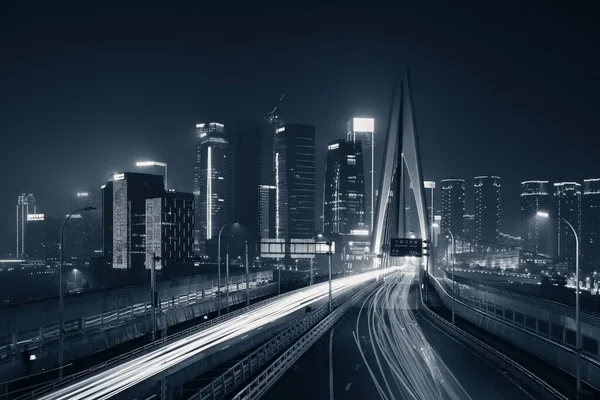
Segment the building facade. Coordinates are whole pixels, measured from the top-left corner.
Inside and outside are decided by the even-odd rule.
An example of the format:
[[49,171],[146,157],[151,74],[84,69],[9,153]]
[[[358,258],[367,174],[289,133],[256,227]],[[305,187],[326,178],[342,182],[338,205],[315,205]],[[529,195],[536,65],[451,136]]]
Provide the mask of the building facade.
[[548,255],[551,253],[550,239],[550,228],[551,222],[541,219],[537,217],[537,212],[551,212],[551,206],[549,192],[549,181],[522,181],[521,185],[520,204],[521,214],[520,218],[521,244],[524,251],[534,254],[541,254]]
[[25,257],[28,260],[45,260],[47,255],[46,246],[46,240],[47,228],[44,214],[27,214],[26,230]]
[[365,222],[369,230],[372,229],[373,221],[375,198],[375,160],[374,153],[375,149],[374,128],[374,118],[351,118],[347,124],[347,141],[355,143],[361,141],[363,160],[363,171],[365,191],[365,212],[367,216]]
[[360,141],[353,142],[340,139],[329,143],[327,153],[324,194],[323,212],[324,220],[324,233],[348,235],[359,230],[363,231],[369,227],[369,222],[365,210],[365,189],[362,148]]
[[574,182],[562,182],[554,184],[554,191],[556,215],[554,222],[557,227],[557,240],[558,258],[574,264],[575,258],[575,238],[572,231],[569,227],[563,220],[564,219],[572,225],[579,237],[581,237],[581,184]]
[[276,187],[273,185],[260,185],[259,189],[260,193],[260,234],[261,238],[276,238],[275,223],[276,197]]
[[315,226],[315,126],[300,124],[287,124],[277,129],[275,144],[276,216],[276,225],[277,237],[285,239],[300,238],[310,239],[314,236]]
[[475,230],[475,238],[479,241],[494,244],[498,243],[500,228],[500,178],[496,176],[491,176],[478,176],[474,178]]
[[38,214],[37,205],[33,194],[27,194],[23,193],[18,195],[16,210],[16,258],[23,258],[25,255],[26,238],[27,220],[27,216],[30,214]]
[[91,189],[86,191],[76,192],[71,199],[71,211],[79,210],[85,207],[94,207],[94,210],[86,211],[81,211],[73,215],[65,229],[65,246],[68,251],[67,257],[73,259],[79,263],[83,263],[87,261],[92,257],[97,256],[102,254],[102,203],[101,192]]
[[444,236],[449,236],[449,231],[451,231],[453,235],[464,236],[464,230],[465,200],[465,181],[462,179],[447,179],[441,181],[442,192],[441,209],[442,218],[441,223],[441,234]]
[[463,235],[465,238],[474,239],[476,236],[476,232],[475,215],[473,214],[465,214],[463,217]]
[[582,266],[585,271],[589,273],[596,271],[600,271],[600,179],[585,179],[583,183],[582,210],[582,249],[583,261]]
[[194,248],[197,255],[206,256],[206,242],[211,240],[218,235],[219,229],[230,220],[230,192],[231,188],[230,175],[230,146],[225,134],[225,126],[220,123],[212,122],[196,124],[196,139],[197,143],[196,162],[194,172],[194,185],[193,190],[195,201],[195,241]]

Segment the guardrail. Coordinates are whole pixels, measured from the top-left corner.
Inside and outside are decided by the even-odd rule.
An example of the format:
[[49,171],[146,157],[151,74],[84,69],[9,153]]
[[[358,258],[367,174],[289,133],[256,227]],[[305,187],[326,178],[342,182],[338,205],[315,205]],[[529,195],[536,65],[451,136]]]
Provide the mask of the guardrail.
[[13,397],[16,393],[25,391],[25,389],[7,393],[1,395],[16,400],[34,399],[59,389],[107,368],[120,363],[130,358],[172,342],[190,334],[217,324],[247,312],[264,306],[285,297],[310,289],[316,285],[307,287],[298,289],[293,291],[278,295],[213,319],[183,330],[166,337],[166,342],[160,339],[122,354],[83,371],[58,379],[32,390],[29,387],[29,392],[17,397]]
[[[260,370],[264,365],[296,339],[319,321],[326,317],[328,313],[328,304],[324,304],[304,318],[257,349],[216,378],[208,385],[192,396],[187,400],[211,400],[220,399],[233,391],[238,386]],[[362,284],[360,288],[351,289],[333,300],[334,308],[343,303],[354,293],[363,289]]]
[[327,317],[299,339],[270,365],[236,395],[231,400],[250,400],[259,399],[293,364],[302,355],[355,304],[374,288],[381,284],[382,280],[378,280],[356,294],[349,300],[335,310]]
[[[568,400],[568,398],[562,394],[542,379],[501,352],[454,325],[430,309],[423,301],[422,288],[419,291],[419,297],[421,305],[429,315],[448,329],[452,330],[456,335],[467,340],[476,347],[489,353],[496,358],[500,360],[510,368],[519,374],[540,387],[548,394],[557,399]],[[440,286],[441,290],[445,290],[441,286]]]

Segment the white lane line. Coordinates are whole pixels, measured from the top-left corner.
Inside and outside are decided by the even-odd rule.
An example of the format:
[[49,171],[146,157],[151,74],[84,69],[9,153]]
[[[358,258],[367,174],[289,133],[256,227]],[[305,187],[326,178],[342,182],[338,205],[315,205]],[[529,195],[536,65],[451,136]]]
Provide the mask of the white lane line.
[[350,381],[346,386],[345,391],[348,391],[350,388],[352,383]]
[[333,342],[334,328],[332,328],[330,332],[329,345],[329,388],[330,400],[334,400],[333,378]]
[[357,364],[355,368],[355,371],[358,371],[360,367],[360,364]]
[[242,337],[241,336],[241,340],[243,340],[249,336],[250,335],[246,335]]
[[228,348],[229,347],[231,346],[229,345],[227,345],[220,350],[224,350]]

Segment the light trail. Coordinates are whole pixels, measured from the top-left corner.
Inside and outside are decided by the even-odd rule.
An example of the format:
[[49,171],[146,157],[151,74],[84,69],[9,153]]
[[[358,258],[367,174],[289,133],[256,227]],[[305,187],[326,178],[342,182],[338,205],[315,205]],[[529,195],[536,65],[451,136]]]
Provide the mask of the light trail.
[[[245,314],[237,316],[146,354],[52,393],[41,398],[44,400],[92,400],[107,399],[132,387],[162,372],[222,343],[239,337],[286,316],[328,296],[328,281],[313,286],[306,290],[283,298],[279,300],[252,310]],[[377,270],[332,281],[332,289],[334,293],[348,289],[359,284],[378,277],[382,271]],[[383,273],[391,272],[395,268],[390,268]]]
[[[407,399],[442,399],[459,400],[470,399],[470,397],[439,356],[429,344],[417,322],[408,304],[408,294],[411,282],[415,279],[416,268],[412,266],[402,267],[402,273],[393,275],[364,301],[357,319],[355,341],[378,391],[381,399],[394,399],[399,397]],[[367,314],[367,327],[369,335],[369,343],[373,349],[374,362],[368,362],[358,336],[360,316],[364,309]]]

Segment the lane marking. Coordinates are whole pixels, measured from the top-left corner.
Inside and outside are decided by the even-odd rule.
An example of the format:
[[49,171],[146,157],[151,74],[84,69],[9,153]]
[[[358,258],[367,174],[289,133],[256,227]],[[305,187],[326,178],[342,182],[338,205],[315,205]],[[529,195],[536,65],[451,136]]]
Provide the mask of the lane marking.
[[333,342],[334,328],[332,328],[330,332],[329,343],[329,390],[330,400],[334,400],[333,378]]
[[228,348],[229,347],[231,346],[229,345],[227,345],[220,350],[224,350]]
[[350,381],[346,386],[345,391],[348,391],[350,388],[352,383]]
[[246,335],[242,337],[241,336],[241,340],[243,340],[249,336],[250,335]]
[[355,371],[358,371],[360,367],[360,364],[357,364],[355,368]]

